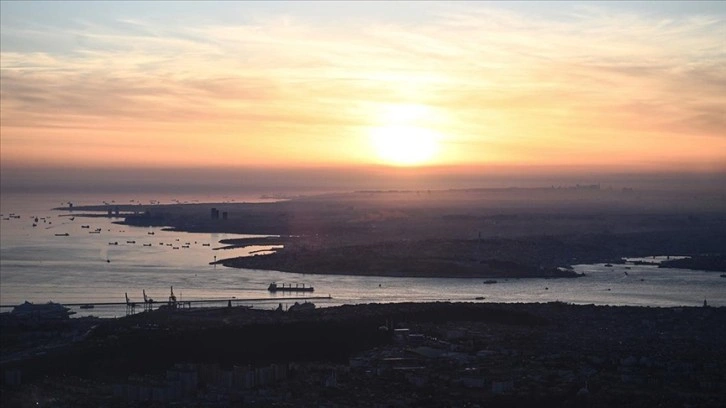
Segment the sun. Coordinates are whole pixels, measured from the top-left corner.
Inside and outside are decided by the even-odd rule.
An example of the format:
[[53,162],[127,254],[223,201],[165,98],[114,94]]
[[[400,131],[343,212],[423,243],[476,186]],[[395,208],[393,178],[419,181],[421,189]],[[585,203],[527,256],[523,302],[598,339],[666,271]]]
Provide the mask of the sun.
[[385,163],[398,166],[412,166],[424,164],[431,161],[438,151],[438,143],[439,135],[432,130],[420,127],[408,125],[391,125],[372,129],[371,134],[371,139],[378,158]]
[[400,166],[414,166],[427,164],[432,162],[439,152],[439,141],[443,139],[436,131],[432,130],[435,126],[438,116],[436,111],[429,106],[418,104],[403,104],[397,103],[381,105],[375,115],[379,120],[379,126],[370,128],[369,136],[378,161],[389,165]]

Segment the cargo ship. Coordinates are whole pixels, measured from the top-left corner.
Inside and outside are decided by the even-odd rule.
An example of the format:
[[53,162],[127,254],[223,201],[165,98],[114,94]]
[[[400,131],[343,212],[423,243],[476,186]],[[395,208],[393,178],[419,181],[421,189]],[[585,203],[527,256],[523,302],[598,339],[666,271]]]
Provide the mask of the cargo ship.
[[273,282],[268,286],[268,291],[273,292],[313,292],[314,289],[311,285],[306,287],[303,283],[302,285],[296,284],[293,287],[293,284],[283,284],[285,283],[279,285]]

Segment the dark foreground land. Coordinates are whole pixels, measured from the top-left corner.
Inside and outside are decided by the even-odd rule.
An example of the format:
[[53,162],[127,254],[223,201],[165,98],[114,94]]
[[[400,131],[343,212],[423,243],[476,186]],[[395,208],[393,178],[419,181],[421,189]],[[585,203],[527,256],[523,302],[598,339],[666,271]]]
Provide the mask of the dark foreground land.
[[452,407],[721,407],[726,405],[726,308],[652,308],[577,306],[559,303],[535,304],[406,303],[358,305],[295,312],[267,311],[242,308],[160,310],[112,320],[75,319],[59,322],[19,321],[3,315],[1,336],[3,382],[0,400],[2,407],[122,407],[126,406],[227,407],[259,406]]
[[[275,238],[222,241],[227,246],[270,245],[283,244],[284,248],[270,255],[224,259],[224,251],[220,251],[218,263],[231,267],[326,274],[447,277],[577,277],[567,267],[577,263],[618,262],[624,257],[640,257],[654,255],[726,255],[726,197],[723,192],[689,193],[600,189],[598,185],[568,188],[452,190],[446,191],[373,191],[303,197],[276,203],[239,203],[76,207],[74,211],[117,211],[126,215],[123,224],[140,226],[164,226],[183,231],[279,235]],[[724,262],[709,262],[710,269],[725,271]],[[213,207],[222,216],[212,217]],[[681,261],[684,266],[697,264]]]

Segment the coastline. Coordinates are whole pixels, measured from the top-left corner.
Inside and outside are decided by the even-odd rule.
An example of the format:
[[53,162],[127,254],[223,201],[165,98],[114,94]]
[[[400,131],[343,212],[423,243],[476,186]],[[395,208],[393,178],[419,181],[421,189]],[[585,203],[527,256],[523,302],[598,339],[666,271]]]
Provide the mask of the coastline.
[[[706,253],[724,254],[722,242],[726,242],[726,218],[720,213],[705,214],[698,219],[677,212],[641,210],[645,197],[634,198],[607,191],[591,192],[523,189],[510,191],[443,191],[420,194],[416,192],[366,192],[313,196],[269,203],[211,203],[148,205],[86,206],[73,208],[74,215],[85,216],[83,212],[117,210],[126,217],[119,224],[138,227],[161,226],[174,231],[267,235],[271,237],[222,241],[220,250],[256,245],[283,245],[272,254],[220,259],[210,263],[236,268],[271,270],[287,272],[347,275],[412,277],[547,278],[580,276],[571,270],[571,265],[587,263],[622,263],[624,258],[662,254],[690,256]],[[528,194],[540,194],[543,198],[534,206],[511,209],[512,201]],[[653,196],[653,204],[662,202],[662,196]],[[56,210],[71,210],[65,206]]]
[[[507,260],[489,259],[485,258],[470,248],[480,246],[478,242],[464,241],[430,241],[401,243],[397,242],[316,248],[310,248],[298,245],[289,236],[280,238],[228,240],[221,242],[228,245],[220,249],[260,245],[286,245],[272,254],[222,259],[209,264],[220,264],[227,267],[261,270],[275,270],[294,273],[369,276],[447,278],[571,278],[584,276],[566,268],[535,266]],[[458,257],[448,252],[450,247],[460,248],[464,252],[473,252],[470,257]]]

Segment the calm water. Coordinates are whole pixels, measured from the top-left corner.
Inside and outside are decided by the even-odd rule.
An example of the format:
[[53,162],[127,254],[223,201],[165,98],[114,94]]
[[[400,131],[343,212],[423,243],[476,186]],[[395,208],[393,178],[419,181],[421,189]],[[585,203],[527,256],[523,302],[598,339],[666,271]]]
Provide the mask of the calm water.
[[[251,235],[168,232],[158,228],[143,228],[117,225],[107,218],[71,218],[68,213],[49,210],[68,201],[77,205],[110,202],[125,203],[137,198],[100,196],[68,197],[34,195],[12,196],[4,194],[0,203],[0,305],[15,305],[24,301],[73,303],[94,302],[123,302],[125,291],[133,301],[142,301],[142,290],[157,301],[165,301],[173,284],[176,296],[185,300],[219,298],[265,298],[269,301],[253,303],[256,308],[272,308],[278,305],[281,294],[270,294],[266,288],[272,281],[302,283],[315,286],[315,296],[331,294],[333,300],[315,300],[316,305],[327,306],[354,303],[449,300],[456,301],[513,302],[537,302],[560,301],[588,304],[659,306],[699,306],[706,298],[712,306],[726,306],[726,280],[718,273],[673,269],[659,269],[654,266],[629,266],[579,265],[574,268],[588,276],[576,279],[499,279],[496,284],[483,284],[483,279],[394,278],[290,274],[281,272],[238,269],[209,265],[213,259],[246,255],[250,252],[272,248],[257,246],[243,249],[217,250],[220,240]],[[85,311],[77,309],[78,315],[91,314],[105,317],[122,316],[125,308],[108,306]],[[252,197],[203,197],[199,202],[244,201],[259,201]],[[171,198],[150,197],[161,202],[171,202]],[[35,216],[39,217],[36,228],[32,226]],[[20,217],[7,219],[11,212]],[[100,234],[88,233],[100,228]]]

